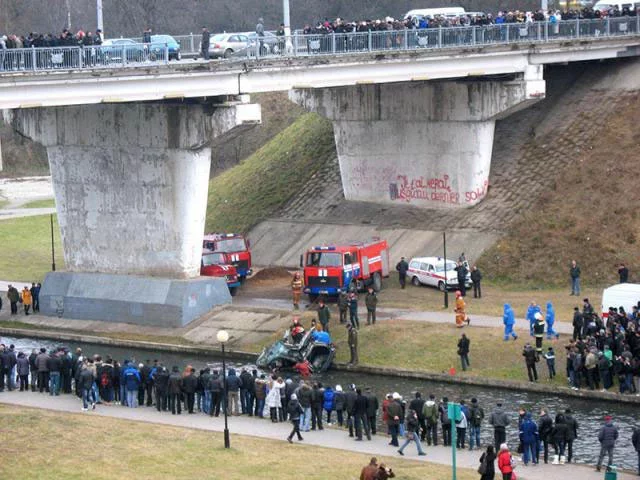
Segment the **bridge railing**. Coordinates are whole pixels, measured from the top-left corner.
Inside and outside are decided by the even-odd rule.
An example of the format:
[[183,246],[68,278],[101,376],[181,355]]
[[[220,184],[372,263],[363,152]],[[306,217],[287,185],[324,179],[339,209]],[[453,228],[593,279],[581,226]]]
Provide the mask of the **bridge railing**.
[[[324,55],[340,55],[363,52],[406,51],[425,49],[441,49],[492,45],[496,44],[539,43],[560,40],[615,37],[620,36],[640,35],[640,16],[584,20],[579,19],[556,22],[539,22],[516,24],[497,24],[477,26],[417,29],[408,29],[396,31],[376,31],[302,35],[296,34],[286,37],[268,37],[251,43],[244,49],[234,53],[231,58],[251,59]],[[0,72],[92,69],[164,64],[169,62],[169,48],[167,44],[130,43],[122,45],[109,45],[82,47],[61,47],[0,50]],[[175,36],[181,45],[188,44],[188,51],[192,52],[199,47],[196,35]]]

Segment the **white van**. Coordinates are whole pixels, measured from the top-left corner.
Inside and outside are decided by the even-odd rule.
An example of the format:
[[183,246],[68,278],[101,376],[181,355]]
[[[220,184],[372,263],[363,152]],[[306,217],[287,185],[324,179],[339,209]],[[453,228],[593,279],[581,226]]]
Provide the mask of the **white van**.
[[[415,257],[410,260],[407,275],[408,278],[414,286],[426,285],[436,287],[441,291],[458,287],[458,281],[455,261],[447,259],[446,264],[446,286],[445,283],[445,263],[442,257]],[[468,272],[465,280],[465,285],[469,288],[472,286],[470,272]],[[465,260],[465,266],[469,269],[468,264]]]
[[429,19],[433,19],[437,16],[449,17],[458,16],[466,13],[463,7],[441,7],[439,8],[415,9],[410,11],[405,14],[404,18],[405,20],[410,17],[413,19],[417,18],[420,19],[425,17]]
[[620,306],[624,307],[625,311],[630,314],[634,305],[637,305],[640,300],[640,284],[622,283],[607,288],[603,290],[602,299],[602,305],[601,310],[603,317],[607,318],[609,309],[611,307],[619,308]]
[[593,11],[602,11],[606,12],[616,7],[621,11],[623,10],[624,6],[626,6],[633,10],[634,6],[633,2],[626,1],[606,0],[599,0],[593,7]]

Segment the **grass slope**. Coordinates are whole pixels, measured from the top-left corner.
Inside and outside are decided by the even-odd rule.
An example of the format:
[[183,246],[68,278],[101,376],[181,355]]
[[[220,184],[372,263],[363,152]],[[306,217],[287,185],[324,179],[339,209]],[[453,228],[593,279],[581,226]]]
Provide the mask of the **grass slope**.
[[537,204],[512,225],[509,234],[486,252],[478,263],[490,277],[530,285],[568,285],[570,261],[575,258],[581,267],[583,285],[606,285],[617,281],[617,264],[622,261],[630,268],[632,282],[640,282],[640,251],[638,247],[640,227],[640,213],[636,207],[640,202],[640,190],[637,183],[637,123],[631,120],[640,118],[640,93],[635,93],[624,105],[623,109],[610,118],[603,129],[593,133],[591,144],[583,145],[579,153],[567,160],[571,166],[558,174],[557,178]]
[[324,162],[336,154],[331,123],[316,114],[307,113],[248,158],[210,181],[206,225],[207,231],[227,231],[246,232],[254,225],[263,219],[267,218],[291,198],[306,181],[313,176]]
[[[354,480],[359,478],[361,468],[368,463],[370,455],[298,444],[291,446],[285,442],[233,435],[231,449],[224,449],[222,433],[212,432],[93,416],[0,405],[0,415],[3,419],[3,433],[6,438],[21,438],[27,431],[31,445],[47,445],[35,454],[25,456],[23,446],[9,442],[3,447],[7,458],[20,456],[19,474],[14,463],[6,461],[0,463],[0,476],[5,478],[54,479],[108,479],[125,478],[148,479],[169,479],[220,478],[228,480],[277,478],[281,480],[316,479],[335,479]],[[401,459],[380,457],[404,480],[424,479],[443,480],[451,477],[451,467]],[[470,480],[476,476],[471,469],[457,469],[458,479]],[[83,444],[83,440],[90,440],[90,444]],[[277,449],[281,454],[274,454]]]
[[21,206],[21,208],[30,208],[28,209],[34,208],[32,209],[41,208],[55,208],[55,200],[53,199],[42,199],[40,200],[35,200],[28,202]]
[[[26,282],[43,281],[45,273],[51,271],[51,248],[50,215],[43,215],[14,219],[0,220],[0,243],[2,251],[0,258],[0,279]],[[56,266],[59,270],[64,268],[63,252],[57,219],[54,215],[54,241],[56,257]]]

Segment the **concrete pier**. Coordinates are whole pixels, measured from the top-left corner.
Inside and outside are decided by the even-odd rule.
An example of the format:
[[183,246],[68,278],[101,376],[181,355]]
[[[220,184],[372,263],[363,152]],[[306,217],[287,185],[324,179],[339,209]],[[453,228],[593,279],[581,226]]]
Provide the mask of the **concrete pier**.
[[488,79],[361,85],[319,89],[298,89],[291,91],[290,98],[301,105],[330,119],[333,123],[344,194],[348,200],[393,204],[403,203],[430,208],[457,208],[475,205],[484,198],[488,190],[495,121],[529,105],[544,97],[545,90],[541,67],[531,67],[523,77],[508,81]]
[[[15,129],[44,145],[48,154],[67,270],[73,274],[83,275],[81,281],[49,275],[45,281],[41,296],[54,298],[50,314],[70,309],[53,307],[61,302],[74,305],[73,318],[96,318],[101,315],[111,322],[115,313],[122,318],[124,310],[135,314],[123,316],[135,322],[150,323],[143,310],[135,306],[112,308],[107,300],[133,300],[137,293],[149,297],[143,281],[130,281],[126,275],[161,277],[168,281],[192,279],[199,276],[208,189],[212,142],[232,130],[260,122],[259,106],[240,102],[217,104],[156,102],[152,103],[107,104],[24,109],[6,113]],[[175,306],[191,305],[189,311],[201,313],[217,304],[231,301],[227,291],[209,295],[194,295],[195,291],[226,290],[226,284],[208,280],[209,284],[174,289],[203,304],[195,307],[190,300],[172,298],[170,302],[158,297],[153,305],[167,305],[179,324],[189,323],[193,315],[175,314]],[[61,293],[60,282],[75,286],[72,293]],[[103,298],[99,291],[111,291],[120,298]],[[106,300],[96,309],[97,298]]]

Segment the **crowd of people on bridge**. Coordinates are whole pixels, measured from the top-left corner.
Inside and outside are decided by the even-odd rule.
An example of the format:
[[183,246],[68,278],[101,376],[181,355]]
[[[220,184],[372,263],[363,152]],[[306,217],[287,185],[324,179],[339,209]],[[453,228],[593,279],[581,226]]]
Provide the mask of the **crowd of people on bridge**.
[[[38,392],[52,396],[76,393],[83,411],[117,405],[133,408],[155,408],[159,414],[200,414],[217,417],[222,413],[269,419],[272,423],[291,422],[292,428],[287,440],[304,440],[303,433],[324,430],[326,424],[342,429],[356,441],[371,440],[373,435],[386,434],[390,437],[390,444],[402,456],[410,443],[415,443],[418,456],[427,454],[428,447],[440,445],[451,446],[454,434],[457,449],[481,450],[481,428],[493,428],[494,444],[487,447],[480,460],[485,470],[482,478],[493,478],[494,460],[498,459],[498,467],[504,474],[506,466],[499,456],[510,449],[506,446],[508,429],[517,427],[520,441],[517,448],[525,465],[542,461],[556,464],[571,463],[574,457],[574,441],[578,436],[579,426],[569,409],[557,411],[554,418],[545,408],[538,413],[520,409],[517,422],[513,422],[515,415],[505,410],[499,401],[489,414],[476,398],[458,400],[456,408],[450,408],[449,398],[415,392],[413,398],[406,400],[397,392],[389,392],[380,399],[369,387],[325,385],[318,381],[295,378],[277,373],[267,374],[251,368],[229,368],[226,377],[218,368],[208,367],[198,370],[189,365],[168,367],[158,360],[137,363],[135,359],[120,361],[108,356],[103,359],[100,355],[86,356],[80,348],[73,353],[63,346],[49,351],[45,347],[31,352],[17,351],[13,345],[0,344],[0,392]],[[604,456],[608,457],[608,466],[612,464],[618,431],[608,415],[597,437],[602,447],[597,468],[601,467]],[[633,435],[634,446],[640,451],[640,430],[636,429]],[[549,457],[549,447],[553,447],[554,457]]]
[[101,29],[97,29],[95,33],[89,30],[85,32],[82,28],[75,33],[65,28],[60,34],[31,32],[26,35],[10,34],[0,36],[0,50],[11,49],[29,48],[33,47],[37,48],[58,47],[99,46],[103,42]]

